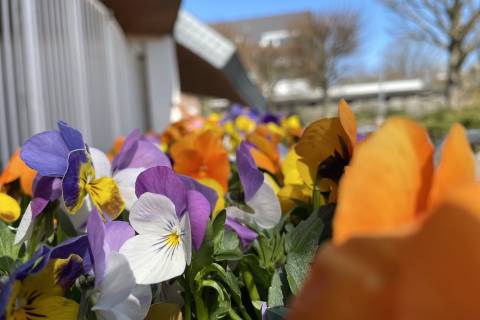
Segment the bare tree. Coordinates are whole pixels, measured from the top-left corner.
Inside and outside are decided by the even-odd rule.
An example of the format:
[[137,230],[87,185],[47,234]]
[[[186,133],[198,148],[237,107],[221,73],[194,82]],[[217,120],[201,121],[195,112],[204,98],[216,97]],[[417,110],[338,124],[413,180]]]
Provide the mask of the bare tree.
[[448,102],[452,104],[452,99],[454,92],[461,83],[461,72],[465,62],[470,54],[480,47],[480,1],[476,0],[382,0],[382,2],[400,16],[405,22],[405,30],[412,39],[428,43],[446,51],[448,56],[447,69],[447,77],[445,87],[444,94]]
[[312,19],[305,21],[298,25],[293,27],[298,36],[291,43],[292,50],[299,61],[298,66],[301,73],[309,77],[311,85],[322,88],[323,94],[323,101],[325,104],[328,100],[328,89],[332,83],[339,79],[341,72],[342,60],[352,55],[359,46],[360,20],[358,14],[351,12],[332,12],[324,14],[319,14],[312,17]]
[[390,46],[389,44],[384,52],[383,59],[381,63],[381,70],[384,80],[390,80],[420,78],[430,81],[434,78],[435,74],[441,70],[438,58],[438,53],[432,47],[422,43],[417,43],[405,37],[399,37],[394,39],[394,40]]

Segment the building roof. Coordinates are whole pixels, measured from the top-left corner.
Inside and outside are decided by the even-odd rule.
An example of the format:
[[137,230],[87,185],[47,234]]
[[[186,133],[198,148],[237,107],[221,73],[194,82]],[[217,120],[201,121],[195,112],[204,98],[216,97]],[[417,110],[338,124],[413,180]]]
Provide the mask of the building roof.
[[208,26],[202,23],[188,13],[181,10],[178,15],[173,34],[175,40],[177,44],[177,54],[182,91],[200,95],[224,98],[256,107],[262,110],[266,109],[266,101],[257,86],[252,83],[237,54],[235,45],[229,40]]
[[266,108],[266,102],[258,87],[252,83],[237,55],[235,45],[212,28],[198,20],[186,12],[179,9],[181,0],[102,0],[116,18],[124,31],[128,36],[141,37],[156,37],[171,33],[176,44],[177,58],[179,69],[181,91],[199,95],[223,98],[253,106],[262,109]]
[[100,0],[109,8],[110,8],[124,31],[128,35],[161,35],[172,32],[180,6],[181,0]]
[[312,18],[312,13],[308,11],[303,11],[301,12],[291,13],[279,15],[254,18],[234,21],[232,22],[224,22],[211,24],[212,27],[218,30],[225,30],[245,36],[248,40],[257,42],[261,40],[262,34],[275,31],[292,29],[292,26],[306,20]]

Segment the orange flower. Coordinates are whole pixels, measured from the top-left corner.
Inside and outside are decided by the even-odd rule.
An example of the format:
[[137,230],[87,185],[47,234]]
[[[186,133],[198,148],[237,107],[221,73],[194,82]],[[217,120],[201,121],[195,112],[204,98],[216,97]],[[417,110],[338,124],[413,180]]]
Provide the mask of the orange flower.
[[162,144],[171,145],[186,135],[193,132],[198,130],[204,126],[206,122],[204,118],[200,117],[188,117],[190,118],[183,119],[173,123],[162,133],[160,140]]
[[[339,117],[320,119],[310,124],[303,133],[295,149],[300,158],[301,162],[308,167],[308,173],[310,177],[302,177],[306,181],[311,181],[315,184],[320,185],[326,185],[330,186],[337,183],[343,173],[345,167],[349,162],[352,155],[356,142],[356,120],[354,115],[347,103],[343,99],[339,101],[338,110]],[[321,190],[322,192],[329,190]]]
[[0,188],[5,185],[13,182],[19,179],[21,188],[23,193],[30,196],[32,195],[32,189],[33,181],[36,175],[36,171],[28,167],[23,161],[20,157],[20,151],[21,150],[17,149],[10,159],[3,171],[0,177]]
[[230,173],[230,166],[227,152],[222,144],[221,135],[215,131],[208,130],[202,132],[189,134],[174,144],[170,149],[174,164],[174,170],[178,172],[198,179],[210,178],[216,180],[226,192],[228,188],[228,181]]
[[259,132],[265,133],[262,128],[261,131],[252,133],[247,136],[247,141],[254,145],[257,148],[252,148],[250,151],[253,158],[257,166],[258,167],[271,173],[275,175],[279,172],[280,167],[279,162],[280,157],[277,148],[277,143],[269,139]]
[[120,152],[123,145],[125,141],[125,137],[123,136],[118,136],[114,141],[114,143],[112,147],[109,151],[107,155],[110,161]]
[[356,149],[352,161],[340,183],[338,204],[333,223],[333,231],[334,242],[340,243],[354,236],[391,234],[396,233],[402,234],[424,220],[431,210],[450,192],[458,187],[475,181],[475,167],[474,158],[462,126],[457,123],[452,127],[442,147],[442,156],[436,169],[433,163],[433,149],[426,131],[414,122],[403,118],[392,118],[360,145]]
[[340,246],[329,244],[321,249],[303,288],[295,300],[289,319],[295,320],[300,319],[366,319],[370,320],[383,319],[477,319],[480,312],[478,293],[480,289],[480,279],[477,274],[480,267],[480,204],[478,200],[480,193],[480,185],[469,185],[451,191],[433,211],[418,232],[411,233],[406,237],[364,237],[351,239]]

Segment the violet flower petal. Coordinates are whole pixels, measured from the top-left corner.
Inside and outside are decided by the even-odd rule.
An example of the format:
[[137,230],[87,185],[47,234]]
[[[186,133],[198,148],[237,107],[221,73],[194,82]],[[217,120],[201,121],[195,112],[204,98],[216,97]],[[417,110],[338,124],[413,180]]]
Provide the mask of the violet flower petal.
[[176,211],[178,217],[180,217],[186,208],[187,202],[187,189],[181,179],[175,174],[173,170],[168,167],[162,166],[156,166],[143,171],[137,178],[135,186],[135,191],[138,198],[143,194],[147,192],[164,195],[170,199],[174,203]]
[[211,210],[211,207],[208,200],[199,192],[194,190],[190,190],[187,192],[188,204],[188,209],[187,209],[190,220],[192,239],[193,245],[197,252],[200,248],[203,242]]
[[112,221],[107,223],[105,231],[105,242],[107,246],[106,255],[113,251],[118,252],[120,248],[124,243],[127,240],[134,236],[135,232],[128,222],[122,221]]
[[112,172],[128,168],[149,168],[157,166],[163,166],[172,167],[169,159],[156,145],[149,141],[142,139],[140,132],[137,128],[131,132],[127,137],[123,145],[119,154],[112,161]]
[[20,155],[23,161],[31,168],[35,170],[42,176],[61,177],[63,176],[67,168],[67,162],[69,150],[63,139],[61,134],[57,131],[46,131],[33,136],[26,141],[22,147]]
[[236,154],[236,158],[237,162],[239,177],[244,190],[245,196],[245,201],[250,200],[256,193],[260,188],[264,180],[264,177],[262,173],[257,167],[251,154],[246,144],[242,142]]
[[69,151],[77,150],[78,149],[83,149],[85,148],[85,144],[81,133],[77,130],[71,127],[66,123],[62,121],[58,121],[58,127],[60,131],[60,133]]
[[256,232],[255,232],[249,228],[241,224],[234,219],[227,216],[226,219],[225,223],[225,227],[237,233],[243,247],[244,248],[248,247],[258,236]]
[[96,209],[93,209],[89,217],[87,224],[87,234],[93,261],[93,267],[95,275],[95,282],[100,283],[104,277],[105,269],[105,261],[106,257],[104,247],[105,231],[106,227]]
[[199,192],[209,201],[210,205],[211,208],[215,208],[218,198],[217,192],[211,188],[201,183],[190,177],[182,175],[179,175],[188,190],[195,190]]
[[61,195],[61,179],[52,177],[37,175],[34,182],[33,189],[33,196],[31,204],[33,219],[37,216],[43,211],[50,201],[54,201],[58,199]]

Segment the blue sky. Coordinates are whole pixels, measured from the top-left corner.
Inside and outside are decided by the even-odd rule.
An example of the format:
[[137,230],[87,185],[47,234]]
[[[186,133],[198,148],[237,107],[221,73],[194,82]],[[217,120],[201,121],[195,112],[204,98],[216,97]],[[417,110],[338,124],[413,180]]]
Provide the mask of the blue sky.
[[374,71],[381,62],[382,58],[382,53],[387,45],[392,42],[392,37],[390,33],[392,27],[389,21],[391,17],[386,9],[375,0],[254,0],[183,0],[182,7],[204,22],[211,23],[215,22],[236,20],[248,18],[279,14],[297,11],[310,10],[316,12],[322,12],[338,9],[352,9],[360,13],[364,29],[362,35],[362,46],[359,51],[358,56],[358,66],[369,71]]

